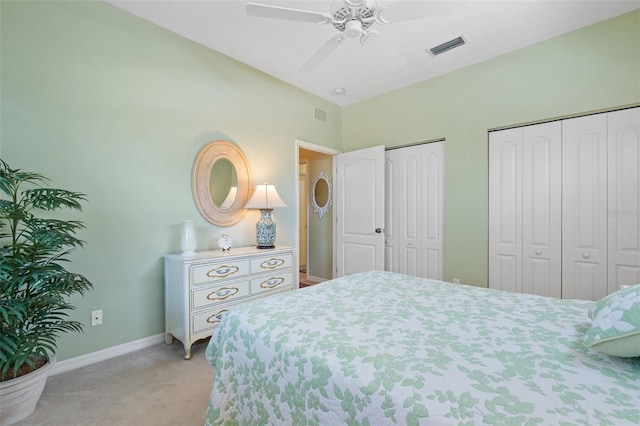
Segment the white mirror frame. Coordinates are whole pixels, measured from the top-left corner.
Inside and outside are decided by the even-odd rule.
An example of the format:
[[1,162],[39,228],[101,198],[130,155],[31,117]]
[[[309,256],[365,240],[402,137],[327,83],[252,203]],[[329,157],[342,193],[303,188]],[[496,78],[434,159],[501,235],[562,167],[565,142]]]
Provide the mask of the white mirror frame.
[[[197,155],[194,163],[192,177],[192,186],[193,196],[198,210],[207,221],[218,226],[230,226],[238,222],[246,212],[245,205],[252,187],[248,161],[240,148],[231,142],[220,140],[208,143]],[[237,179],[237,192],[235,200],[228,208],[222,209],[214,203],[211,191],[211,174],[214,163],[223,158],[231,162],[236,171]]]
[[[333,199],[333,195],[332,184],[330,180],[327,175],[323,172],[319,172],[314,179],[311,186],[311,202],[314,212],[321,218],[326,214],[327,214],[332,205]],[[321,180],[325,181],[327,185],[328,195],[326,204],[323,206],[318,205],[316,198],[316,189],[317,183]]]

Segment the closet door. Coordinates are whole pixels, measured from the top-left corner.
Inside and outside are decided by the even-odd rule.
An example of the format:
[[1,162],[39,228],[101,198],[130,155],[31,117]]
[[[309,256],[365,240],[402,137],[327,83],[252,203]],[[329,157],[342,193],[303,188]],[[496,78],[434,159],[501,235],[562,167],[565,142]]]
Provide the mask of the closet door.
[[398,193],[395,189],[397,183],[395,182],[397,173],[396,170],[398,165],[396,163],[397,159],[389,155],[389,152],[385,152],[385,230],[384,267],[385,271],[399,272],[398,259],[398,236],[397,227],[398,221],[395,215],[397,210],[393,207],[399,203],[396,198]]
[[640,283],[640,174],[639,170],[640,158],[640,108],[635,108],[608,113],[608,208],[606,212],[608,220],[608,292],[611,293],[619,289],[619,285],[630,285]]
[[597,300],[607,295],[607,219],[605,213],[607,206],[607,119],[606,114],[598,114],[563,121],[563,183],[563,187],[562,274],[562,298]]
[[444,275],[443,236],[444,142],[430,143],[386,151],[386,186],[387,190],[385,256],[385,270],[433,279],[443,279]]
[[419,146],[420,173],[419,197],[420,225],[419,229],[420,235],[420,277],[442,280],[444,276],[444,239],[443,235],[444,225],[444,142],[436,142]]
[[420,262],[419,229],[419,198],[418,187],[420,183],[420,153],[419,146],[409,147],[386,151],[387,179],[387,187],[390,191],[392,201],[387,203],[387,210],[391,215],[391,219],[387,222],[393,229],[392,235],[386,235],[386,245],[392,267],[391,271],[415,276],[419,276]]
[[561,298],[561,231],[562,227],[561,216],[561,121],[523,127],[522,172],[522,198],[523,250],[522,291],[526,293]]
[[493,132],[489,133],[489,287],[507,291],[522,292],[522,146],[523,131],[521,127],[507,130]]

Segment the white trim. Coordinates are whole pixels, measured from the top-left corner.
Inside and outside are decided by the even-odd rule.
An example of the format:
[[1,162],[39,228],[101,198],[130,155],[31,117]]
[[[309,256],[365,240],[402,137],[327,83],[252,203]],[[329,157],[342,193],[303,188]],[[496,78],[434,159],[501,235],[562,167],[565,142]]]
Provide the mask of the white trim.
[[323,282],[328,280],[325,278],[309,275],[307,273],[307,280],[312,281],[310,282],[318,283]]
[[318,152],[329,155],[336,155],[341,153],[341,151],[331,148],[304,141],[296,138],[297,145],[296,149],[302,148],[305,149]]
[[164,342],[165,333],[161,333],[156,335],[129,342],[87,354],[61,361],[55,363],[50,371],[49,376],[55,375],[89,365],[112,358],[142,349]]

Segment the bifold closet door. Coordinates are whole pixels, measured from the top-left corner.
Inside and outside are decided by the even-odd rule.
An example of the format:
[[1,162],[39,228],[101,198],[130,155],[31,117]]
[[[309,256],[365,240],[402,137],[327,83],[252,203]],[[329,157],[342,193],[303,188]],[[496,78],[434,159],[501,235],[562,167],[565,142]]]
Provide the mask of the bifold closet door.
[[489,287],[499,289],[555,297],[561,297],[561,124],[557,121],[490,133],[489,170],[490,199],[489,248]]
[[419,200],[418,186],[420,178],[419,171],[420,155],[418,146],[390,150],[385,152],[386,194],[387,192],[385,235],[385,269],[391,271],[415,276],[419,276],[419,259],[420,255],[418,214]]
[[523,127],[522,203],[523,245],[523,272],[522,284],[524,293],[561,298],[561,270],[562,266],[561,251],[562,212],[561,207],[561,123],[557,121]]
[[620,285],[631,285],[640,283],[640,107],[607,113],[608,123],[608,208],[606,212],[608,227],[608,293],[618,290]]
[[521,127],[489,133],[489,287],[500,290],[518,292],[522,292],[522,141],[523,135]]
[[419,146],[420,173],[419,198],[419,210],[421,214],[419,231],[420,247],[420,277],[442,280],[444,276],[444,154],[444,142],[435,142]]
[[386,194],[385,229],[385,270],[428,278],[437,279],[444,279],[443,236],[444,142],[431,143],[390,150],[385,153]]
[[607,218],[605,214],[607,207],[607,114],[597,114],[563,121],[563,185],[562,270],[562,298],[597,300],[607,295]]

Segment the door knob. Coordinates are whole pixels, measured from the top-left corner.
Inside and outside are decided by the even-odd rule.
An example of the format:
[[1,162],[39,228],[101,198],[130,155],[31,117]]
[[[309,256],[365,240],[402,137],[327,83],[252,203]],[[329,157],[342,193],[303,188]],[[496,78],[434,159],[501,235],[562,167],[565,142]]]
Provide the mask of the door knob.
[[586,259],[590,257],[590,254],[588,253],[584,253],[583,252],[582,257]]
[[541,251],[539,250],[535,250],[535,254],[537,255],[541,255]]
[[382,233],[382,229],[380,228],[376,228],[375,231],[375,233],[379,233],[378,234]]

